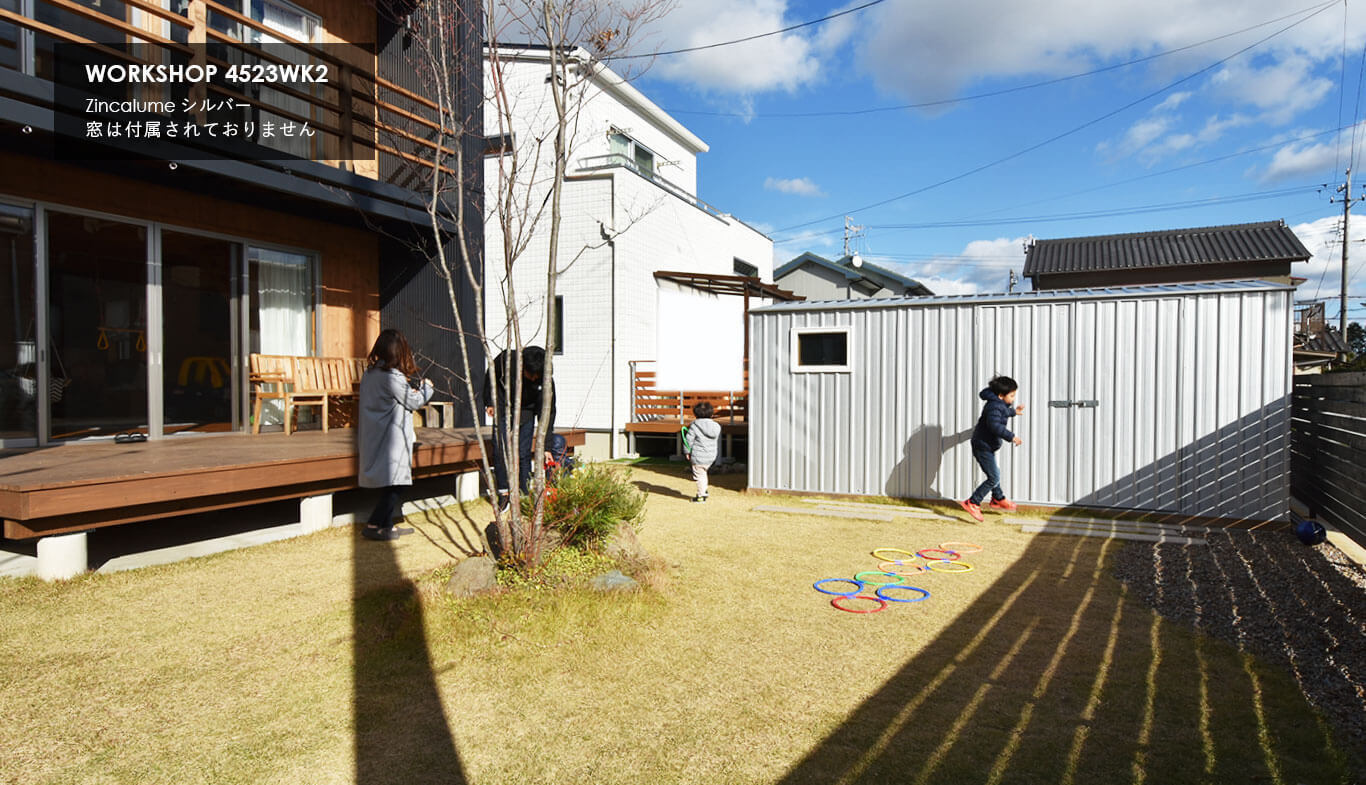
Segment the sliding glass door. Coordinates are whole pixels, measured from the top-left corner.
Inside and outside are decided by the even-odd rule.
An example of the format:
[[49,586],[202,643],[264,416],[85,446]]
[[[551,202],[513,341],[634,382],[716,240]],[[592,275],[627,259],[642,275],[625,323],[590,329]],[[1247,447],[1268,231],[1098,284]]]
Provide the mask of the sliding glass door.
[[15,444],[31,444],[37,435],[37,401],[38,379],[36,325],[36,283],[33,235],[33,210],[0,204],[0,314],[6,314],[0,320],[0,446]]
[[[237,239],[53,206],[0,205],[0,426],[0,447],[92,438],[139,440],[174,435],[240,431],[249,426],[248,353],[306,356],[317,353],[317,257],[294,250],[256,246]],[[278,406],[263,412],[266,427],[283,424]]]
[[160,248],[163,363],[162,380],[163,429],[166,434],[231,431],[237,424],[233,415],[235,409],[234,359],[238,342],[234,340],[234,329],[240,322],[234,316],[235,271],[241,268],[241,244],[226,240],[162,229]]
[[50,438],[54,440],[120,434],[147,434],[149,422],[148,391],[148,275],[151,258],[148,226],[107,218],[50,210],[46,212],[49,350],[47,357],[50,407]]
[[[250,352],[265,354],[301,356],[312,355],[315,344],[314,295],[315,278],[312,258],[306,254],[252,247],[247,252],[251,296],[248,311]],[[278,401],[267,400],[262,410],[262,427],[283,426],[282,411]]]

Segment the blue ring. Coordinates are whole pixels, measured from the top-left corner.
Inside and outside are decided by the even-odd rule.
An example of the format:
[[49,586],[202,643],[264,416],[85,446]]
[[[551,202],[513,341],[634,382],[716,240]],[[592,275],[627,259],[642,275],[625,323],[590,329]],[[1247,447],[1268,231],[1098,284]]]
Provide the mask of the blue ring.
[[[831,595],[848,597],[856,595],[863,591],[865,587],[864,582],[851,579],[835,578],[818,580],[813,584],[813,588],[819,592]],[[833,581],[836,582],[846,582],[854,584],[858,587],[851,592],[839,592],[826,590],[821,588],[821,584]]]
[[[875,593],[878,598],[888,601],[906,603],[919,602],[929,598],[931,595],[927,590],[917,587],[901,584],[886,584],[878,588]],[[882,592],[890,589],[907,589],[919,592],[924,596],[914,599],[898,599],[883,595]]]

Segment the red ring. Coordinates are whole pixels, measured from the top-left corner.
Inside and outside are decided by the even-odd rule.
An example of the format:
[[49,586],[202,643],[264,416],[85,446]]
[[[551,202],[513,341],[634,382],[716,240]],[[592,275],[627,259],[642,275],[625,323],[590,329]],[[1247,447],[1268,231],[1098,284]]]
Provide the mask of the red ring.
[[[889,602],[879,597],[864,595],[846,595],[833,598],[830,604],[837,609],[845,612],[865,614],[878,612],[886,608]],[[860,599],[874,601],[880,603],[877,608],[866,610],[858,610],[842,607],[838,602],[847,599]]]
[[[961,558],[958,552],[936,548],[926,548],[917,552],[917,555],[924,559],[931,561],[956,561]],[[927,553],[933,553],[935,552],[949,555],[944,558],[938,558],[924,555]]]

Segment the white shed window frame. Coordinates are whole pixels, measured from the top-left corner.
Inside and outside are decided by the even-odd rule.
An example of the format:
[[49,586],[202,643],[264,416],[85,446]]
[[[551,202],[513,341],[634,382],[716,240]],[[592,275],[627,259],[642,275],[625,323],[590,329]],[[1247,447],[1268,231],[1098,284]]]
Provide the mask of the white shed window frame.
[[[791,372],[796,373],[850,373],[852,369],[852,359],[854,355],[854,343],[852,325],[836,325],[834,326],[792,327],[790,332]],[[800,359],[800,336],[808,334],[828,334],[831,333],[844,333],[846,360],[844,365],[819,365],[801,364]]]

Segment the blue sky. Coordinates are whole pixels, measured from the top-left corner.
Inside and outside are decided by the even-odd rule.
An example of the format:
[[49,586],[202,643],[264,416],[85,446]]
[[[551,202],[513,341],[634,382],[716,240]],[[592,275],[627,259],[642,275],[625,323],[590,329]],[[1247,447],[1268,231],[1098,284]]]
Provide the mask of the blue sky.
[[[1022,267],[1024,240],[1284,219],[1316,256],[1294,272],[1310,279],[1299,294],[1304,299],[1338,294],[1340,205],[1328,201],[1355,150],[1361,174],[1353,190],[1366,181],[1366,124],[1366,96],[1359,96],[1366,42],[1366,8],[1299,0],[1042,0],[1014,4],[991,0],[889,0],[824,24],[742,44],[656,58],[636,84],[712,146],[700,159],[699,196],[770,233],[780,262],[805,250],[839,256],[844,213],[867,228],[857,247],[865,256],[918,277],[940,293],[1004,290],[1009,270]],[[778,29],[855,6],[796,0],[685,0],[637,41],[637,49],[659,51],[718,42]],[[1366,318],[1366,209],[1363,204],[1351,225],[1353,319]],[[936,107],[863,111],[938,101]]]

